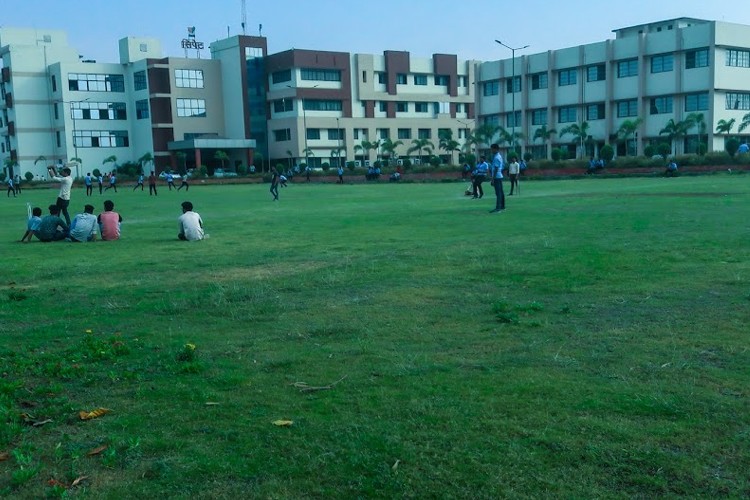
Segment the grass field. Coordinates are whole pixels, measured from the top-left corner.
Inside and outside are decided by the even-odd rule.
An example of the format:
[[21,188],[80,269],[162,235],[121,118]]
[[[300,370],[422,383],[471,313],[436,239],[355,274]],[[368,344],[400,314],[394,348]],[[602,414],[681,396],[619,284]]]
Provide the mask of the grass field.
[[[56,198],[55,190],[29,190],[17,199],[0,198],[0,420],[0,496],[31,498],[65,496],[92,498],[307,498],[700,497],[750,497],[750,261],[750,175],[670,178],[524,182],[522,196],[509,197],[507,212],[490,216],[494,197],[476,201],[462,197],[464,184],[292,185],[272,204],[267,185],[194,186],[188,195],[161,190],[157,198],[123,189],[111,196],[124,219],[122,241],[87,244],[17,244],[25,228],[26,202],[45,207]],[[192,200],[211,237],[197,244],[176,241],[176,219],[183,200]],[[80,420],[79,411],[112,410],[99,418]],[[86,201],[78,188],[70,207],[79,212]],[[97,213],[106,197],[94,196]]]

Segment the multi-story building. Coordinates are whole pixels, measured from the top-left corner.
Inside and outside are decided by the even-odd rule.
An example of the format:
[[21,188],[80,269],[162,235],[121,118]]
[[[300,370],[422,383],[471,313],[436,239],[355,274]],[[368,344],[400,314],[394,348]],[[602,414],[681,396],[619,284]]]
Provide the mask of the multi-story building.
[[[718,120],[735,120],[738,125],[750,109],[750,26],[688,18],[680,18],[614,30],[615,39],[492,62],[479,64],[477,111],[479,122],[502,126],[510,132],[520,132],[535,157],[546,157],[551,147],[566,147],[573,154],[593,154],[606,142],[618,144],[619,154],[642,153],[645,145],[673,140],[674,152],[696,152],[700,143],[707,144],[708,151],[723,150],[725,136],[715,132]],[[577,143],[574,134],[561,135],[562,130],[571,125],[583,126],[589,136],[584,144]],[[668,133],[671,126],[685,121],[689,117],[698,119],[694,127],[676,135]],[[558,132],[545,138],[538,131],[545,126]],[[626,119],[636,126],[632,133],[627,133]]]
[[[313,166],[350,160],[365,166],[375,158],[423,160],[433,153],[455,161],[455,151],[466,146],[471,131],[484,125],[503,130],[484,142],[513,140],[536,158],[548,157],[552,147],[568,148],[571,154],[595,154],[604,143],[617,144],[619,154],[643,153],[645,146],[671,140],[675,153],[696,151],[703,142],[709,150],[723,150],[727,134],[715,131],[719,121],[740,123],[750,110],[750,26],[688,18],[680,18],[614,30],[615,39],[490,62],[462,61],[456,55],[436,54],[429,58],[416,58],[407,52],[387,51],[379,55],[293,49],[268,56],[265,37],[236,36],[210,43],[210,59],[186,56],[200,45],[193,37],[182,41],[186,58],[164,57],[158,40],[128,37],[120,41],[120,63],[98,63],[81,59],[61,31],[0,28],[0,156],[7,172],[45,175],[47,163],[81,158],[78,175],[98,167],[113,168],[112,156],[122,163],[152,156],[155,169],[251,165],[257,152],[264,165],[307,162]],[[561,132],[573,125],[587,135]],[[677,125],[689,122],[697,124],[685,130]]]

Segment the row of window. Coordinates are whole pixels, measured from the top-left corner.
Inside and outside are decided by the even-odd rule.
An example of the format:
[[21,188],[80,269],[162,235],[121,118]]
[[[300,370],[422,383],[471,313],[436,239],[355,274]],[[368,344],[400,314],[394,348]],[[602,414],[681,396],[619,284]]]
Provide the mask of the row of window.
[[124,75],[102,74],[76,73],[68,73],[69,91],[121,92],[125,92],[124,79]]
[[[278,129],[273,131],[275,142],[283,142],[291,140],[291,129],[286,128],[284,129]],[[335,141],[342,140],[346,137],[343,129],[325,129],[328,141]],[[413,137],[413,130],[409,128],[397,128],[397,140],[411,140]],[[321,140],[322,136],[321,129],[315,128],[309,128],[306,135],[307,140]],[[416,138],[421,139],[433,139],[432,129],[426,128],[418,128]],[[390,129],[376,129],[376,135],[378,139],[383,140],[390,139]],[[354,139],[367,138],[367,129],[359,129],[355,128],[353,131]],[[450,129],[438,129],[438,137],[451,133]],[[467,129],[459,129],[459,138],[465,138],[467,135]],[[490,119],[497,117],[486,117]]]
[[[690,69],[709,66],[708,49],[700,49],[685,52],[685,68]],[[674,68],[674,54],[664,54],[651,57],[651,73],[671,72]],[[637,57],[625,60],[619,61],[615,65],[617,77],[622,78],[637,76],[639,70]],[[577,84],[579,68],[568,68],[557,71],[557,86],[562,87]],[[736,51],[729,50],[727,54],[728,61],[727,65],[750,67],[750,51]],[[606,79],[606,64],[596,64],[584,67],[587,82],[602,81]],[[548,72],[541,72],[529,75],[531,90],[548,89]],[[499,95],[500,81],[489,81],[483,83],[483,96]],[[506,79],[506,93],[521,92],[521,76]]]
[[73,120],[127,120],[126,105],[124,102],[92,102],[84,101],[82,102],[70,102],[71,114]]
[[127,131],[106,131],[84,130],[76,130],[73,135],[73,139],[75,147],[84,148],[106,148],[129,147],[129,140]]

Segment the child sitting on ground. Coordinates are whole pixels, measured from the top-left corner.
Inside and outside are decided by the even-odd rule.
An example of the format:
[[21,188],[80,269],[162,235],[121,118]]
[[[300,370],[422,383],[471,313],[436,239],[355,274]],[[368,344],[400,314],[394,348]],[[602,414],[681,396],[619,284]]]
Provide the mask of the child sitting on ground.
[[34,207],[32,213],[32,217],[29,218],[27,224],[27,229],[20,242],[31,242],[32,237],[39,228],[39,226],[41,223],[41,219],[42,211],[40,207]]

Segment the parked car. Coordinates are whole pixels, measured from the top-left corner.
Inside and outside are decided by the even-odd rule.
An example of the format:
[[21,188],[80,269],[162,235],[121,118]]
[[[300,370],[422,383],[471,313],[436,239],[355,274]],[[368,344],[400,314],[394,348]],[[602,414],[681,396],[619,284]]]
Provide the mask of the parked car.
[[[168,172],[164,171],[160,173],[159,176],[161,179],[165,179],[167,176]],[[172,173],[172,175],[173,179],[178,180],[176,179],[181,179],[181,175],[176,173]]]
[[236,172],[226,171],[224,169],[218,168],[220,169],[215,169],[214,173],[214,177],[217,178],[222,178],[237,177],[238,175]]

